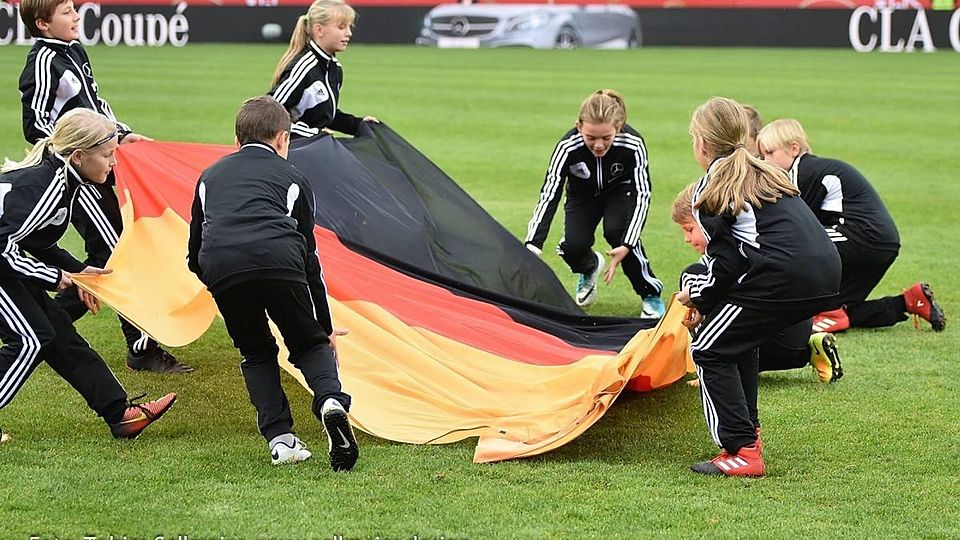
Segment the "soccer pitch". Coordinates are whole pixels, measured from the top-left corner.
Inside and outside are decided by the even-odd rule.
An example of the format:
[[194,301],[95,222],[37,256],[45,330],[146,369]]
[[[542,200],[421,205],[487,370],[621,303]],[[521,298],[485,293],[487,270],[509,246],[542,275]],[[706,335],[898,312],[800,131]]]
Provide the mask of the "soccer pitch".
[[[536,458],[490,465],[472,465],[473,441],[441,446],[410,446],[358,434],[362,455],[353,473],[333,474],[326,463],[324,431],[310,413],[309,395],[288,376],[284,380],[301,436],[317,455],[305,464],[272,468],[238,369],[239,357],[219,322],[198,342],[173,352],[198,371],[185,377],[135,373],[124,368],[124,346],[115,316],[105,313],[83,319],[78,328],[117,373],[130,394],[179,392],[175,409],[136,441],[115,441],[79,396],[43,364],[9,407],[0,411],[0,425],[15,438],[0,448],[0,538],[157,538],[347,538],[840,537],[960,537],[960,376],[960,339],[952,323],[940,334],[904,323],[889,329],[846,332],[839,340],[846,376],[835,385],[820,385],[807,369],[760,375],[760,405],[768,477],[756,480],[698,477],[686,467],[716,452],[705,429],[697,391],[681,383],[650,394],[624,394],[600,422],[571,444]],[[674,194],[702,173],[692,156],[687,129],[691,111],[712,95],[725,95],[757,107],[765,120],[794,116],[804,124],[816,154],[845,160],[859,168],[881,193],[901,232],[902,253],[874,294],[892,295],[920,279],[930,282],[949,319],[960,314],[958,183],[960,56],[952,52],[907,55],[859,54],[846,50],[644,49],[625,51],[439,50],[405,47],[352,46],[340,56],[345,72],[341,109],[357,115],[376,115],[437,163],[508,229],[522,238],[554,143],[573,124],[580,101],[597,88],[615,88],[626,96],[629,122],[643,134],[649,151],[654,196],[643,239],[654,270],[671,291],[682,268],[696,258],[669,217]],[[233,140],[233,117],[243,99],[264,92],[284,46],[193,46],[180,49],[89,49],[101,94],[134,130],[157,139],[230,144]],[[0,156],[20,158],[23,148],[17,80],[28,48],[0,46]],[[600,315],[638,315],[640,303],[621,274],[588,311]],[[575,280],[552,250],[562,234],[562,216],[556,218],[543,257],[571,287]],[[66,245],[81,247],[72,235]]]

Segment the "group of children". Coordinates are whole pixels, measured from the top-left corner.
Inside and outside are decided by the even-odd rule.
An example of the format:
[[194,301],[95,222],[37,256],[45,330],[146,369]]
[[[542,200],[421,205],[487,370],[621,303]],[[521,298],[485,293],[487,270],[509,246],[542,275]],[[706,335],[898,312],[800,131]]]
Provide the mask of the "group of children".
[[[362,121],[378,122],[373,116],[359,119],[338,109],[342,71],[335,55],[348,45],[355,12],[340,0],[317,0],[298,22],[288,51],[281,59],[270,95],[247,100],[236,117],[237,152],[208,168],[198,181],[190,232],[188,265],[211,291],[242,360],[241,370],[274,465],[307,460],[312,454],[293,431],[289,405],[280,384],[277,344],[268,326],[267,315],[278,325],[293,364],[303,373],[314,395],[313,409],[328,435],[330,466],[336,471],[352,470],[360,453],[348,417],[351,396],[341,392],[334,339],[347,331],[333,328],[314,239],[314,196],[304,176],[285,160],[291,136],[312,136],[328,128],[355,135]],[[20,15],[35,40],[20,78],[24,137],[35,145],[23,161],[4,165],[0,179],[0,240],[3,247],[0,272],[0,409],[8,404],[41,361],[45,361],[83,396],[117,438],[134,438],[166,412],[176,400],[174,392],[144,404],[131,400],[103,359],[77,333],[73,322],[85,313],[99,311],[98,300],[74,285],[72,274],[110,274],[104,267],[116,244],[122,226],[112,171],[118,145],[148,140],[118,121],[106,101],[100,98],[88,56],[79,42],[79,17],[72,0],[22,0]],[[193,372],[126,320],[120,320],[129,347],[126,363],[131,369],[173,373]],[[71,222],[84,239],[88,259],[81,263],[56,245]],[[10,439],[0,429],[0,443]],[[55,300],[46,291],[58,292]]]
[[[688,325],[707,426],[722,453],[691,468],[703,474],[761,476],[765,473],[757,405],[758,371],[795,368],[811,363],[825,383],[844,375],[832,333],[849,327],[888,326],[915,314],[942,331],[946,321],[927,284],[918,282],[901,296],[864,301],[900,251],[896,228],[874,189],[856,170],[843,162],[815,157],[798,121],[780,119],[761,129],[758,113],[727,98],[713,98],[696,109],[690,124],[694,156],[706,174],[676,197],[672,215],[702,259],[682,272],[678,300],[689,308]],[[338,109],[343,71],[335,55],[348,46],[355,12],[340,0],[317,0],[298,21],[289,47],[278,64],[268,95],[246,100],[236,118],[237,151],[204,170],[197,184],[191,215],[187,265],[210,290],[242,359],[241,371],[274,464],[302,461],[312,454],[294,432],[289,404],[280,384],[277,345],[266,320],[273,319],[314,396],[313,411],[326,431],[332,469],[351,470],[360,453],[347,415],[352,398],[340,387],[335,339],[348,331],[333,327],[313,233],[315,202],[309,183],[286,159],[291,138],[315,136],[327,128],[355,135],[363,121],[379,122],[375,117],[357,118]],[[72,323],[88,310],[96,314],[100,303],[73,283],[72,274],[102,274],[121,227],[112,173],[117,145],[146,139],[119,122],[98,91],[86,53],[77,41],[79,19],[71,0],[23,0],[19,11],[36,40],[20,80],[25,138],[35,145],[22,162],[5,164],[0,182],[0,242],[5,245],[0,269],[0,409],[8,404],[40,361],[46,361],[86,399],[116,437],[133,438],[167,411],[177,398],[173,393],[146,403],[132,401],[100,356],[77,333]],[[640,240],[652,194],[644,139],[627,122],[624,98],[613,90],[598,90],[582,103],[576,124],[555,146],[524,244],[539,257],[566,183],[565,229],[557,252],[579,277],[574,300],[583,307],[594,301],[601,272],[608,284],[620,264],[641,301],[641,317],[663,316],[662,283],[655,277]],[[128,345],[128,367],[176,373],[193,371],[121,318]],[[88,259],[82,263],[56,245],[71,221],[84,238]],[[593,248],[595,231],[601,220],[611,262]]]

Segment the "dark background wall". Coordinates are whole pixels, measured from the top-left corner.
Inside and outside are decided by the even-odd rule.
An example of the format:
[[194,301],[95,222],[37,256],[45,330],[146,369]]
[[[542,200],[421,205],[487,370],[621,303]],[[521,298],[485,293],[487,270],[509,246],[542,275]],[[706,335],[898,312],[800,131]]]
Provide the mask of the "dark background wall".
[[[851,47],[850,33],[851,9],[665,9],[637,8],[643,32],[643,44],[651,46],[732,46]],[[154,39],[151,44],[195,42],[263,42],[263,26],[273,24],[279,31],[269,41],[287,41],[294,22],[305,10],[304,6],[282,7],[235,7],[189,6],[183,4],[178,7],[158,5],[148,6],[106,5],[84,11],[85,34],[91,38],[99,29],[98,42],[112,35],[122,43],[121,37],[163,33],[162,25],[166,24],[166,40]],[[354,43],[413,44],[429,7],[359,7]],[[907,38],[915,24],[917,13],[925,13],[933,42],[937,48],[951,49],[950,28],[951,16],[960,20],[960,12],[902,10],[890,12],[891,23],[888,43]],[[23,42],[22,29],[18,31],[13,7],[8,4],[0,12],[0,44]],[[882,22],[862,15],[856,28],[862,42],[868,42],[875,34],[879,47]],[[175,29],[180,40],[172,40]],[[954,36],[955,42],[960,42],[960,36]]]

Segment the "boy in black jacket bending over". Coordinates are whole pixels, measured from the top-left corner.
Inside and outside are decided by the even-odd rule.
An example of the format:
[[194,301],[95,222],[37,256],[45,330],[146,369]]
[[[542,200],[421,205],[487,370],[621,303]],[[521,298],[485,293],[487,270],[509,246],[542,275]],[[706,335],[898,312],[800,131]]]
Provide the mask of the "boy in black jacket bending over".
[[351,397],[342,391],[335,356],[335,336],[347,333],[333,329],[314,237],[314,195],[304,175],[286,161],[290,137],[291,118],[288,112],[272,98],[264,96],[247,100],[236,117],[236,135],[239,151],[221,159],[203,172],[197,185],[191,213],[188,264],[209,289],[220,310],[231,338],[243,357],[241,368],[250,397],[256,409],[260,432],[269,443],[273,465],[305,460],[312,455],[292,431],[293,419],[280,382],[277,344],[267,324],[268,315],[276,324],[290,353],[290,362],[300,370],[314,395],[313,410],[328,434],[330,462],[334,471],[351,470],[360,454],[347,415]]

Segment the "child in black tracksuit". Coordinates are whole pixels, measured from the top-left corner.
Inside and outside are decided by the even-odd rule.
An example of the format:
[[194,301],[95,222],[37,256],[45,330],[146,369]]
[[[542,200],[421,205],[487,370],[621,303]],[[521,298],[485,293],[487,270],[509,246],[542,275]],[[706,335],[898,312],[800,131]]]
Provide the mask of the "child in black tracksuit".
[[243,357],[241,368],[250,397],[257,411],[259,431],[268,442],[274,465],[305,460],[312,455],[292,431],[293,421],[287,400],[280,383],[277,345],[267,323],[267,315],[275,322],[290,353],[290,362],[301,371],[314,396],[313,411],[322,422],[329,439],[330,459],[333,470],[350,470],[359,454],[347,415],[351,398],[341,390],[332,338],[342,333],[333,328],[314,237],[314,195],[304,175],[286,161],[290,124],[289,112],[268,96],[247,100],[237,117],[236,130],[239,151],[219,160],[201,174],[192,205],[188,257],[188,266],[210,290],[223,317],[230,336]]
[[281,58],[275,71],[270,94],[289,111],[294,121],[291,132],[293,138],[312,137],[326,128],[356,136],[362,121],[380,122],[377,118],[370,116],[359,118],[339,110],[340,92],[343,79],[343,69],[335,54],[347,49],[356,15],[353,9],[340,0],[315,0],[305,15],[299,17],[287,50]]
[[[820,381],[826,383],[832,383],[843,377],[843,370],[836,340],[832,333],[821,332],[811,333],[812,319],[806,319],[783,330],[758,347],[758,372],[796,369],[809,365],[813,367]],[[693,183],[680,192],[673,203],[672,218],[682,229],[685,241],[701,255],[701,259],[684,270],[680,278],[680,290],[690,289],[710,273],[708,266],[710,259],[704,256],[707,244],[700,226],[693,216],[693,195],[697,184]],[[686,324],[693,332],[702,318],[696,308],[690,308]],[[700,217],[705,229],[714,230],[720,225],[712,225],[709,220],[719,220],[719,217],[711,217],[701,213]],[[741,267],[733,272],[742,274],[747,271],[747,261],[743,258]],[[743,107],[750,114],[750,109]]]
[[788,171],[791,178],[800,191],[803,199],[813,211],[833,242],[843,262],[843,269],[840,293],[831,310],[815,317],[814,330],[836,332],[852,327],[887,327],[908,319],[909,313],[928,321],[934,331],[942,331],[947,323],[944,312],[935,299],[929,285],[923,282],[916,283],[899,295],[870,300],[865,299],[879,283],[898,255],[900,247],[900,239],[895,223],[875,189],[861,173],[847,163],[813,155],[806,135],[800,123],[793,119],[778,119],[762,129],[758,141],[765,160],[769,161]]
[[[0,213],[0,245],[4,246],[0,260],[0,359],[0,409],[8,405],[39,363],[45,361],[84,397],[89,407],[108,423],[114,436],[120,438],[133,438],[165,412],[175,401],[176,395],[171,393],[156,401],[136,405],[128,402],[126,392],[102,359],[77,332],[69,315],[48,295],[48,291],[65,291],[73,285],[72,274],[105,274],[110,272],[80,262],[56,244],[65,232],[81,186],[104,183],[115,163],[114,152],[118,143],[115,123],[92,111],[79,109],[61,116],[50,136],[41,139],[23,162],[6,166],[0,178],[0,186],[4,187]],[[72,291],[87,308],[96,313],[100,306],[95,298],[74,287]]]
[[704,315],[693,337],[691,351],[700,381],[705,418],[713,440],[724,449],[715,459],[693,465],[694,472],[735,476],[761,476],[766,472],[758,432],[757,389],[758,371],[757,348],[779,332],[814,315],[836,296],[840,279],[840,258],[813,214],[797,195],[798,191],[782,171],[751,156],[745,147],[748,125],[747,113],[733,100],[714,97],[695,111],[691,123],[695,157],[707,173],[698,183],[693,196],[694,215],[707,241],[706,256],[708,272],[679,293],[678,300]]
[[641,234],[649,210],[651,191],[647,153],[642,137],[626,121],[626,107],[620,94],[612,90],[599,90],[587,98],[581,106],[576,127],[567,132],[555,147],[524,242],[533,253],[540,255],[566,183],[564,237],[558,248],[558,252],[573,272],[580,275],[574,298],[579,306],[589,306],[596,300],[598,279],[606,264],[603,256],[592,249],[597,226],[603,219],[603,235],[610,247],[611,263],[604,280],[609,283],[618,264],[622,262],[624,273],[642,300],[641,317],[655,319],[663,315],[665,308],[660,298],[662,284],[654,274],[641,242]]
[[[131,132],[127,126],[119,122],[107,102],[99,97],[88,55],[79,42],[78,17],[71,0],[22,0],[20,7],[21,19],[36,40],[28,55],[19,83],[22,104],[23,132],[27,142],[34,143],[51,134],[57,119],[70,110],[84,108],[98,112],[116,123],[121,144],[150,139]],[[112,173],[107,183],[82,185],[75,202],[79,206],[72,214],[72,222],[84,240],[88,265],[104,267],[119,239],[122,223],[118,200],[113,187],[114,182]],[[191,372],[191,368],[180,363],[168,352],[158,347],[157,343],[121,317],[121,326],[128,347],[127,364],[131,369],[181,373]],[[88,310],[77,300],[78,294],[74,288],[58,295],[57,300],[74,321],[78,319]]]

